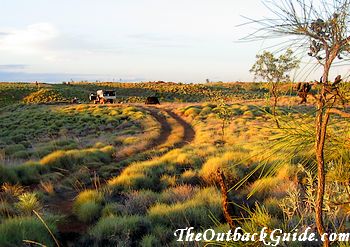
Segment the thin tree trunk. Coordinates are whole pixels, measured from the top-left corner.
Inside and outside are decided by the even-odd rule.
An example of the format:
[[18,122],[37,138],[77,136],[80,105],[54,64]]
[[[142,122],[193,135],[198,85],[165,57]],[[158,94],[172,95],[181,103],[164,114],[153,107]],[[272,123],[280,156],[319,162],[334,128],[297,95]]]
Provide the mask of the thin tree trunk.
[[[323,205],[325,190],[325,175],[324,152],[324,147],[326,134],[327,126],[329,119],[329,111],[324,114],[324,110],[320,104],[318,111],[316,126],[317,133],[316,134],[316,147],[317,173],[318,178],[317,191],[316,206],[315,210],[316,218],[316,226],[319,234],[322,235],[326,232],[324,225],[323,218]],[[324,247],[329,247],[329,240],[327,235],[323,244]]]
[[277,88],[277,84],[276,86],[273,82],[271,93],[273,97],[273,100],[272,113],[274,117],[275,123],[276,121],[276,125],[279,129],[280,127],[280,126],[279,122],[277,118],[277,115],[276,110],[278,101]]
[[[323,205],[325,190],[325,175],[324,152],[324,148],[326,136],[327,127],[329,119],[330,113],[328,109],[325,113],[326,99],[326,95],[325,88],[328,82],[328,77],[330,65],[326,63],[324,70],[322,81],[323,85],[321,91],[319,101],[317,106],[316,125],[316,138],[315,143],[317,166],[317,174],[318,178],[316,203],[315,212],[316,225],[318,232],[321,236],[326,233],[323,220]],[[325,247],[329,247],[330,245],[329,239],[327,235],[325,235],[323,246]]]
[[223,120],[221,130],[222,128],[222,141],[224,144],[225,134],[225,120]]
[[217,179],[221,188],[222,200],[222,205],[224,216],[226,220],[226,221],[229,225],[231,230],[233,231],[235,230],[235,226],[232,218],[229,212],[229,207],[228,192],[226,184],[226,179],[224,174],[220,168],[217,171]]

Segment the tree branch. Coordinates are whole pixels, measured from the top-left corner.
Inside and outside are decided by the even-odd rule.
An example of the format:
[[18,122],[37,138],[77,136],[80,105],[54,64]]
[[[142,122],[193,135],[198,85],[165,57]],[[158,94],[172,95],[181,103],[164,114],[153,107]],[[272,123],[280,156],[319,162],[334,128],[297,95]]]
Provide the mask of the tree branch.
[[346,118],[350,118],[350,113],[345,112],[335,108],[332,108],[328,110],[330,111],[328,112],[339,115],[342,117]]

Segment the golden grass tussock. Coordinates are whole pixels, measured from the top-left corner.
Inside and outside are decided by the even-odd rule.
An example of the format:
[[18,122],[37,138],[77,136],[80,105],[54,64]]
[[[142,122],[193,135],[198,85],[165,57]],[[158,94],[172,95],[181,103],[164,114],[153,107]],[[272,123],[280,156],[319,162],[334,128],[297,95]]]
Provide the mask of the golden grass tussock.
[[237,181],[244,176],[243,172],[237,165],[240,160],[238,160],[242,157],[236,156],[236,152],[230,151],[228,151],[219,156],[213,157],[208,159],[203,165],[200,171],[199,170],[199,174],[206,183],[210,184],[214,184],[216,181],[216,173],[219,168],[224,170],[225,172],[226,177],[230,180]]
[[164,155],[160,158],[161,161],[166,162],[173,163],[177,165],[182,166],[196,167],[201,165],[203,161],[203,159],[198,155],[197,154],[197,149],[190,145],[191,146],[186,146],[182,148],[174,149]]
[[100,192],[96,190],[86,189],[88,190],[81,191],[75,199],[74,204],[76,206],[77,206],[84,203],[89,201],[100,202],[103,200],[103,194]]
[[178,227],[185,222],[186,222],[192,226],[197,227],[199,226],[204,227],[208,226],[212,224],[209,214],[214,215],[217,219],[221,218],[222,214],[220,203],[221,201],[221,197],[220,193],[216,189],[212,187],[208,187],[200,190],[193,195],[191,195],[191,199],[186,200],[181,202],[181,201],[170,204],[162,203],[158,203],[150,208],[148,211],[148,215],[150,219],[153,224],[159,224],[166,225],[174,227]]
[[[152,179],[155,175],[161,173],[163,169],[164,163],[156,159],[153,160],[133,163],[123,170],[121,174],[116,177],[112,178],[108,180],[108,185],[113,187],[118,186],[122,186],[126,188],[141,189],[140,186],[152,186]],[[152,174],[158,170],[158,173]]]
[[46,166],[66,168],[70,168],[73,166],[90,162],[109,162],[114,151],[114,147],[110,146],[106,146],[100,149],[95,148],[85,149],[78,149],[70,150],[66,151],[62,150],[55,151],[42,158],[40,161],[40,165]]
[[195,196],[199,189],[199,188],[188,185],[184,184],[186,185],[177,185],[173,187],[167,188],[169,189],[164,190],[160,196],[160,202],[163,202],[167,204],[172,204],[189,200]]
[[264,200],[262,199],[270,197],[283,198],[287,193],[288,189],[295,187],[295,183],[283,177],[273,176],[268,176],[270,177],[265,177],[257,180],[250,185],[247,189],[249,192],[248,197],[253,196],[259,200]]
[[102,203],[104,197],[102,193],[96,190],[89,190],[91,189],[87,190],[81,191],[75,199],[73,205],[73,212],[77,215],[78,219],[84,222],[90,222],[97,218],[99,215],[102,208],[101,202]]

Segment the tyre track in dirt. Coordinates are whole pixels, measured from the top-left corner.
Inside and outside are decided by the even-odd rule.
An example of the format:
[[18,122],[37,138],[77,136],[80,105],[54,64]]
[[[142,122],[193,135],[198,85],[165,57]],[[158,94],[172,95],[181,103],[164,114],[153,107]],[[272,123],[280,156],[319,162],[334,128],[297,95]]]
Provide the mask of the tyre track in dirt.
[[165,110],[168,114],[178,122],[184,129],[184,136],[182,140],[179,143],[175,144],[176,148],[179,148],[183,146],[188,144],[194,140],[195,136],[195,132],[191,125],[178,115],[170,110]]
[[[181,125],[184,130],[184,134],[182,139],[171,147],[167,148],[166,152],[176,148],[180,148],[188,144],[194,140],[195,132],[191,125],[170,109],[154,107],[137,106],[137,108],[147,111],[160,125],[160,133],[158,137],[147,145],[146,147],[131,156],[140,155],[149,151],[154,150],[166,143],[171,133],[172,129],[165,116],[159,113],[165,112],[179,124]],[[78,193],[74,191],[64,192],[62,191],[52,198],[47,206],[47,207],[56,212],[58,212],[66,216],[66,219],[58,228],[65,245],[69,246],[70,241],[66,242],[67,239],[73,240],[78,238],[79,236],[87,231],[88,227],[85,223],[80,222],[72,212],[73,204],[74,200]],[[115,162],[121,162],[126,160],[130,157],[122,157],[115,157]],[[112,175],[115,176],[121,173],[127,166],[127,165],[116,174]],[[105,186],[107,180],[101,183],[101,186]]]

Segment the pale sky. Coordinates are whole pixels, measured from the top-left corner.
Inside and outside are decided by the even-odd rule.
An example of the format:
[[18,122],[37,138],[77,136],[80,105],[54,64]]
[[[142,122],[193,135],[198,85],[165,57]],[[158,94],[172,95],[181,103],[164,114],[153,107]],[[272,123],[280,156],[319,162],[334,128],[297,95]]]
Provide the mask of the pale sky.
[[0,81],[26,81],[39,80],[43,81],[94,80],[152,81],[157,80],[184,82],[204,82],[207,77],[212,81],[248,81],[254,79],[249,70],[255,60],[256,53],[261,52],[267,42],[242,43],[237,41],[255,30],[250,26],[237,27],[247,21],[241,16],[246,16],[257,19],[269,16],[269,12],[262,4],[260,0],[121,0],[12,0],[1,3],[0,31]]

